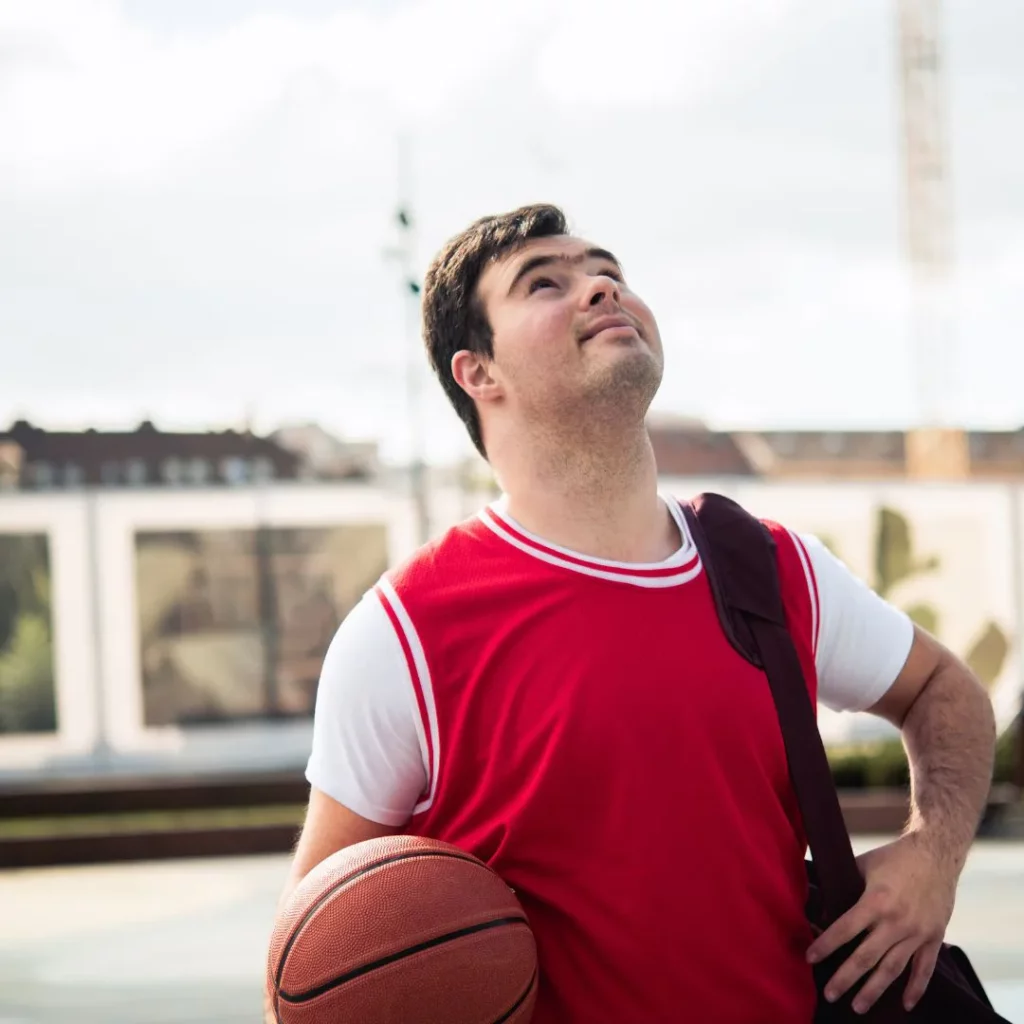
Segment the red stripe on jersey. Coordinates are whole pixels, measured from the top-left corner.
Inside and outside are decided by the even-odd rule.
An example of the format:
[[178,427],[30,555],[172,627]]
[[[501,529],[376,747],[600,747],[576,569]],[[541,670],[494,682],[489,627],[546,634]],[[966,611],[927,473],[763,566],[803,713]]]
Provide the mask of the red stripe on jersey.
[[816,701],[817,681],[815,654],[819,618],[817,589],[809,559],[803,546],[793,532],[773,521],[762,520],[776,542],[777,562],[784,606],[789,630],[794,641],[812,700]]
[[[683,562],[669,566],[661,566],[654,568],[645,568],[641,565],[621,565],[613,562],[589,560],[573,554],[563,549],[551,547],[524,533],[492,508],[488,507],[482,511],[491,521],[518,541],[534,550],[567,563],[626,577],[653,578],[671,577],[691,570],[697,562],[697,554],[695,549],[691,550],[690,556]],[[690,544],[688,536],[684,538],[688,548]]]
[[805,544],[799,535],[790,532],[801,554],[808,582],[808,586],[812,603],[813,617],[813,648],[816,654],[821,628],[820,598],[814,568]]
[[400,642],[412,682],[423,727],[427,750],[427,769],[425,787],[421,797],[427,799],[432,791],[434,765],[434,754],[432,732],[422,683],[409,640],[396,612],[382,587],[377,585],[374,590],[384,609]]

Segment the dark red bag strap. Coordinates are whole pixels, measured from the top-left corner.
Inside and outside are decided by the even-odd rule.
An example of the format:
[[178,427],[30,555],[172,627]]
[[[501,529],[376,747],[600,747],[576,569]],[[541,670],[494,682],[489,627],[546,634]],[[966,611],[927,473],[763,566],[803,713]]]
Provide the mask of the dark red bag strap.
[[730,499],[714,494],[703,494],[682,506],[716,604],[724,632],[739,654],[765,671],[776,708],[791,777],[820,887],[822,924],[828,925],[855,904],[865,889],[856,861],[799,659],[787,626],[777,566],[775,542],[763,524]]

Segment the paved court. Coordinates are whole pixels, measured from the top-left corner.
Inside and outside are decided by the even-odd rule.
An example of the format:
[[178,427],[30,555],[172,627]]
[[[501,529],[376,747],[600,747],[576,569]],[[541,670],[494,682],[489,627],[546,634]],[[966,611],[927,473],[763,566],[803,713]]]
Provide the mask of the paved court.
[[[277,856],[234,859],[37,870],[0,873],[0,1024],[239,1024],[259,1021],[263,961],[272,912],[287,866],[286,858]],[[950,937],[968,949],[1000,1010],[1009,1020],[1024,1024],[1024,843],[986,843],[976,846],[965,874]]]

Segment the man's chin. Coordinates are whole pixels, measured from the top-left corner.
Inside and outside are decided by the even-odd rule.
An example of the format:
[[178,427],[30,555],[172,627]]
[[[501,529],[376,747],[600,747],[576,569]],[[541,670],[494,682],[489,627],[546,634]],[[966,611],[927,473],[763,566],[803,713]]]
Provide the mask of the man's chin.
[[640,402],[651,403],[662,381],[662,365],[648,349],[621,353],[618,358],[609,361],[593,379],[591,391],[598,395],[633,406]]

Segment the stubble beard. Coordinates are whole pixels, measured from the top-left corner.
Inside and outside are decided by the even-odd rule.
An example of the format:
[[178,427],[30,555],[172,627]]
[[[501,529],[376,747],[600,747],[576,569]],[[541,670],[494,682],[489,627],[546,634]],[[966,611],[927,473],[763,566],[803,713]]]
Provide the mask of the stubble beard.
[[662,368],[660,361],[650,352],[637,352],[594,369],[581,386],[577,385],[570,394],[552,395],[544,429],[539,432],[545,436],[544,447],[563,464],[565,472],[574,475],[608,463],[606,471],[622,457],[629,461],[631,451],[641,452],[646,442],[646,414],[661,382]]
[[642,428],[649,408],[659,388],[662,377],[662,364],[651,352],[633,352],[606,365],[597,368],[580,393],[575,415],[585,433],[588,427],[600,434],[611,431],[628,431],[632,428]]

